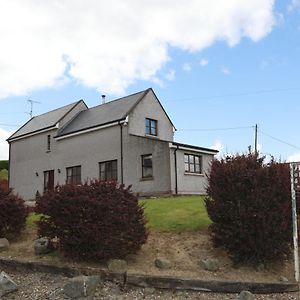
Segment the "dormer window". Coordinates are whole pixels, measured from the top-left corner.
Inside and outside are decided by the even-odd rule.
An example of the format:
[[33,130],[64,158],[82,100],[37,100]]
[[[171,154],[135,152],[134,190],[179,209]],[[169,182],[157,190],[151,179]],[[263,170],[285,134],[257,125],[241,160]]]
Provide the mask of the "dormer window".
[[51,135],[47,135],[47,151],[50,151],[51,149]]
[[145,124],[146,134],[150,135],[157,136],[157,120],[152,119],[148,118],[145,119]]

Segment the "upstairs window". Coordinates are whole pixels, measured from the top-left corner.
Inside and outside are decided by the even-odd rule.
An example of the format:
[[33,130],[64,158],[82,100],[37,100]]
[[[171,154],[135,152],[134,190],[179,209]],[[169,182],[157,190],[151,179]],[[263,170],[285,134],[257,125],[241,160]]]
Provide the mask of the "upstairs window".
[[191,173],[195,173],[202,174],[202,156],[194,155],[190,154],[186,154],[184,155],[185,165],[185,172]]
[[72,167],[68,167],[66,170],[67,177],[66,179],[66,183],[69,184],[81,184],[81,166],[74,166]]
[[150,135],[157,136],[157,120],[152,119],[148,118],[145,119],[145,124],[146,134]]
[[142,178],[149,178],[153,177],[153,171],[152,158],[152,154],[147,154],[149,155],[142,155]]
[[99,165],[99,179],[102,180],[106,181],[113,180],[117,181],[117,160],[112,160],[110,161],[100,162]]
[[50,151],[51,149],[51,135],[47,135],[47,151]]

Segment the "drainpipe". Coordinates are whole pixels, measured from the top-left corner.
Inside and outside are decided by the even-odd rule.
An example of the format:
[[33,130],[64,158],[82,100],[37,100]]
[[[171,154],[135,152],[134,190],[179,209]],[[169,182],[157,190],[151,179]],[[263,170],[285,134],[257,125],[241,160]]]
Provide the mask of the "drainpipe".
[[174,151],[174,157],[175,173],[175,192],[177,196],[178,194],[178,183],[177,168],[177,156],[176,154],[179,147],[178,148],[178,144],[177,147]]
[[8,168],[8,186],[10,189],[10,174],[11,172],[10,173],[11,166],[11,162],[10,164],[11,160],[11,144],[9,141],[9,153]]
[[120,147],[121,163],[121,184],[123,184],[123,127],[121,122],[119,120],[120,132]]

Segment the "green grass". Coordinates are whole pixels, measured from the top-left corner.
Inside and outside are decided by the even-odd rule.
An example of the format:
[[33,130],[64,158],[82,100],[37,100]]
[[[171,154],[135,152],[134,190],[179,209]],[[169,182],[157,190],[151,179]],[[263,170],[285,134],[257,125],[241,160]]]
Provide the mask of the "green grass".
[[4,180],[3,179],[7,180],[8,178],[8,170],[4,169],[3,168],[0,172],[0,180]]
[[204,201],[204,197],[200,196],[182,196],[180,197],[172,197],[140,200],[140,203],[144,204],[146,216],[148,220],[148,225],[149,229],[157,231],[175,231],[177,232],[184,231],[205,230],[211,223],[206,211]]
[[[138,201],[144,205],[146,217],[149,220],[147,225],[150,230],[159,231],[170,231],[177,232],[186,231],[205,230],[211,223],[206,211],[204,201],[204,197],[200,196],[183,196],[179,197],[174,197],[150,199],[145,199]],[[39,220],[41,215],[31,213],[27,218],[26,224],[31,227],[36,227],[35,221]]]
[[32,227],[36,227],[36,226],[35,222],[39,220],[41,216],[40,214],[32,213],[30,213],[27,218],[26,221],[26,225]]

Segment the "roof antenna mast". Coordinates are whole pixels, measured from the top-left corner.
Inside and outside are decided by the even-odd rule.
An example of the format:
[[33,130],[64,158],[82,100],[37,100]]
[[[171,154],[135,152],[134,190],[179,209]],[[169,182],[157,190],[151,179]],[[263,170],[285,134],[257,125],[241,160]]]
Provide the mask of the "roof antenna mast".
[[41,102],[36,101],[29,99],[26,101],[30,103],[30,112],[29,113],[31,119],[33,116],[33,104],[41,104]]

